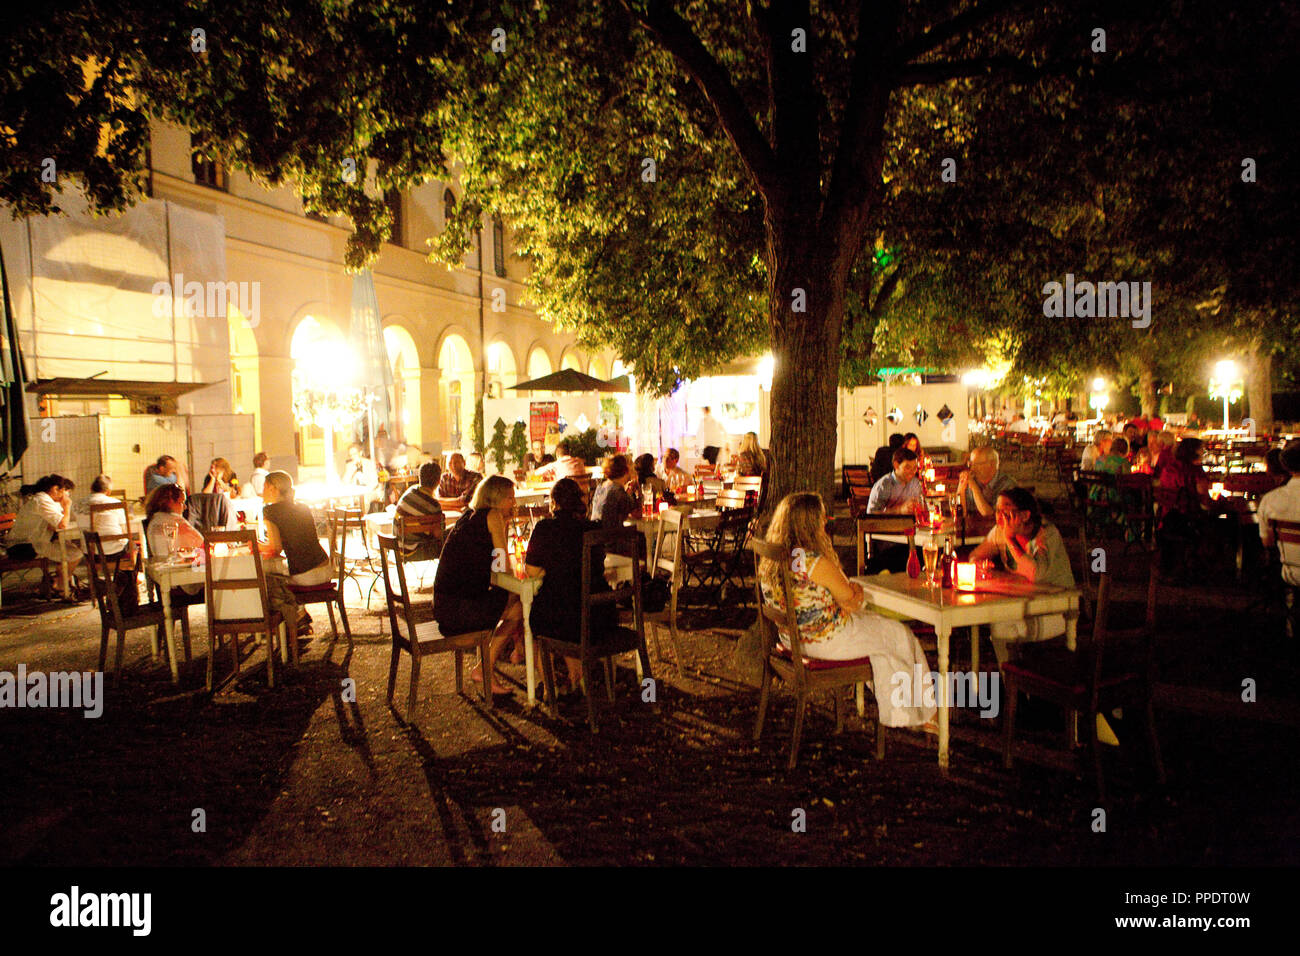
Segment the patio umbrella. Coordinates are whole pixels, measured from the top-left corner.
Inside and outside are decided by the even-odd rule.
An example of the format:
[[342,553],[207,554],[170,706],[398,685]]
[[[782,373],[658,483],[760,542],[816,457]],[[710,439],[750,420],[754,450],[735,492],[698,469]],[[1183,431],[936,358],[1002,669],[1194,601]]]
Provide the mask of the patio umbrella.
[[366,410],[370,459],[375,460],[375,432],[380,425],[390,430],[389,390],[393,383],[392,372],[383,338],[375,289],[371,272],[366,270],[354,276],[352,290],[350,338],[357,364],[357,385],[374,398]]
[[630,392],[629,380],[625,377],[608,382],[572,369],[564,369],[511,387],[515,390],[585,392]]
[[23,395],[26,379],[9,293],[2,252],[0,252],[0,287],[2,287],[3,333],[0,337],[0,433],[0,456],[5,470],[15,467],[28,447],[28,426]]

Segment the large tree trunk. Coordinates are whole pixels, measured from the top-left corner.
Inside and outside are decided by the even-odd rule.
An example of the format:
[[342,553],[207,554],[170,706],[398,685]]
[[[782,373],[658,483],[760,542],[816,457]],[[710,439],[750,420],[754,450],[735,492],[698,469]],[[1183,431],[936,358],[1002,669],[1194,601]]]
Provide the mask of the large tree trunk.
[[[769,295],[774,364],[770,411],[774,473],[768,503],[773,507],[793,491],[814,491],[823,495],[829,511],[834,491],[834,469],[837,440],[837,402],[844,300],[844,279],[835,274],[831,257],[807,233],[797,236],[787,233],[769,240]],[[795,291],[802,289],[806,311],[792,311]]]
[[1256,434],[1262,436],[1271,436],[1274,423],[1272,397],[1272,353],[1258,341],[1254,341],[1246,356],[1246,384],[1250,415],[1255,420]]
[[1158,398],[1155,383],[1155,373],[1153,365],[1144,360],[1139,369],[1139,396],[1142,415],[1149,417],[1156,414],[1158,410]]

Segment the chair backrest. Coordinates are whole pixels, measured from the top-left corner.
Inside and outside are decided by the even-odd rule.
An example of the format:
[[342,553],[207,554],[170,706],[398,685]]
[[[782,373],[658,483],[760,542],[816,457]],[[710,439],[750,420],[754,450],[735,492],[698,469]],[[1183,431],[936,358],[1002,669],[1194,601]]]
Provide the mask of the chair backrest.
[[[638,635],[644,634],[642,598],[642,582],[644,542],[642,534],[635,529],[621,528],[610,530],[592,530],[584,533],[582,547],[581,642],[584,647],[589,644],[591,637],[591,607],[606,604],[613,604],[626,597],[632,600],[635,628]],[[631,555],[632,579],[619,581],[607,592],[592,592],[593,569],[603,572],[603,566],[598,568],[595,561],[595,553],[598,549],[607,554]]]
[[414,515],[398,511],[394,517],[394,536],[397,540],[400,548],[405,552],[409,547],[408,536],[427,536],[441,542],[445,533],[445,517],[440,513],[425,515]]
[[1272,536],[1278,547],[1281,561],[1284,566],[1293,569],[1300,575],[1300,522],[1277,519],[1272,519],[1269,523]]
[[[90,524],[90,530],[96,532],[102,543],[111,543],[119,541],[125,541],[128,547],[131,539],[131,522],[129,509],[124,500],[112,503],[96,504],[89,506]],[[101,514],[111,513],[116,511],[121,511],[125,533],[111,534],[98,533],[96,517]]]
[[[227,633],[269,632],[271,627],[271,610],[263,565],[255,533],[250,531],[212,531],[204,534],[203,541],[207,612],[210,631]],[[214,547],[225,544],[230,554],[214,555]],[[297,622],[287,622],[291,628]]]
[[967,467],[962,464],[939,464],[933,466],[934,476],[934,481],[947,484],[946,483],[958,480],[961,474]]
[[584,475],[574,476],[573,480],[577,482],[581,490],[583,503],[588,509],[590,508],[591,494],[593,482],[592,475]]
[[413,605],[404,571],[403,554],[396,536],[380,534],[378,538],[380,548],[381,574],[384,584],[389,621],[395,644],[403,639],[414,641],[416,630]]
[[747,499],[745,492],[742,490],[731,489],[733,490],[724,490],[717,494],[715,506],[718,510],[726,510],[742,508],[746,507]]
[[679,583],[684,537],[689,528],[689,515],[681,511],[670,508],[660,514],[656,535],[652,576],[660,570],[668,571],[670,583],[675,585]]
[[716,466],[706,463],[698,463],[694,466],[693,475],[696,479],[707,478],[713,478],[716,474]]
[[118,629],[123,628],[124,620],[115,584],[116,576],[124,551],[110,558],[106,556],[100,535],[92,531],[85,531],[83,535],[89,584],[103,624]]
[[844,481],[849,487],[857,486],[869,488],[872,484],[870,465],[843,465],[842,472]]
[[[795,680],[800,683],[805,677],[805,669],[803,665],[802,642],[795,610],[792,566],[796,557],[780,546],[755,537],[749,543],[749,547],[756,555],[755,585],[757,601],[766,635],[766,645],[769,652],[775,645],[781,633],[785,633],[789,638],[790,648],[795,664]],[[762,563],[765,559],[775,562],[781,570],[780,581],[781,604],[765,597],[762,587]]]
[[915,532],[915,518],[910,515],[863,515],[856,517],[856,525],[857,575],[865,574],[865,542],[869,540],[873,534],[905,534],[910,538]]
[[1090,649],[1092,670],[1089,688],[1094,710],[1096,706],[1107,656],[1115,653],[1114,643],[1120,639],[1137,647],[1137,655],[1130,660],[1137,669],[1139,678],[1149,683],[1154,679],[1154,637],[1157,603],[1157,561],[1151,559],[1148,563],[1147,593],[1144,617],[1139,627],[1124,629],[1111,628],[1109,620],[1111,579],[1107,571],[1099,573],[1092,641]]
[[702,494],[706,496],[715,497],[721,494],[725,489],[724,482],[720,479],[705,479],[699,482]]
[[761,491],[763,480],[763,476],[737,476],[733,483],[733,491],[744,493],[757,493]]
[[1276,488],[1280,480],[1275,476],[1264,473],[1240,473],[1225,475],[1222,480],[1224,491],[1236,494],[1243,494],[1252,498],[1257,498]]
[[856,519],[868,515],[867,509],[871,492],[871,487],[851,485],[849,489],[849,496],[848,500],[850,516]]

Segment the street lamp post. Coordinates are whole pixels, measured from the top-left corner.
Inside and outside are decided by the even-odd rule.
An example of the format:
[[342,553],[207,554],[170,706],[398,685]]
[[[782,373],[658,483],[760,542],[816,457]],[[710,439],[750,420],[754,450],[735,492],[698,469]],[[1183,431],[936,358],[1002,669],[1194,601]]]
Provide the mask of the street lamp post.
[[1223,402],[1223,429],[1226,435],[1229,428],[1229,406],[1243,396],[1243,384],[1237,364],[1230,360],[1223,360],[1216,363],[1214,373],[1209,382],[1209,394],[1211,398],[1221,398]]

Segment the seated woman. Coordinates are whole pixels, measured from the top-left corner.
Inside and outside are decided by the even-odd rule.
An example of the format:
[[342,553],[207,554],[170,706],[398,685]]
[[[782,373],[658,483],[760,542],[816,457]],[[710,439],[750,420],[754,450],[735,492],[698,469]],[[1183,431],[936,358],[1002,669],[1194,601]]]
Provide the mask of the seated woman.
[[228,461],[222,457],[211,460],[209,471],[205,477],[201,492],[206,493],[224,493],[228,498],[239,496],[239,482]]
[[642,495],[646,485],[650,486],[653,495],[671,505],[676,504],[676,498],[666,481],[655,472],[655,460],[652,454],[647,453],[635,458],[632,479],[629,483],[629,495],[633,494],[631,489],[634,485]]
[[[21,505],[6,540],[8,556],[16,560],[35,560],[38,556],[49,561],[56,575],[60,575],[60,550],[57,540],[57,532],[70,526],[71,492],[76,487],[70,480],[57,475],[48,475],[37,481],[31,489],[32,493]],[[83,555],[80,547],[76,541],[65,541],[68,568],[70,593],[79,598],[85,593],[75,582],[74,573]],[[55,586],[61,586],[64,582],[57,580]]]
[[[529,577],[544,576],[542,585],[532,603],[530,624],[534,633],[580,643],[582,540],[586,531],[599,530],[600,525],[584,518],[585,507],[580,486],[570,477],[557,482],[550,492],[552,516],[538,522],[529,541],[525,566]],[[593,606],[591,613],[592,634],[617,625],[617,612],[613,604]],[[592,555],[592,593],[611,590],[604,576],[604,556],[599,549]],[[575,691],[579,688],[582,676],[580,659],[565,657],[570,688]]]
[[[909,628],[901,622],[864,610],[865,594],[861,585],[849,581],[842,571],[826,528],[826,512],[820,495],[813,493],[791,493],[777,505],[765,541],[781,546],[783,552],[797,556],[793,566],[795,612],[799,625],[804,657],[822,660],[851,660],[869,656],[874,674],[874,687],[880,722],[883,726],[920,728],[937,733],[936,707],[895,705],[892,692],[901,680],[911,689],[918,668],[926,685],[931,684],[930,669],[919,643]],[[773,560],[760,560],[759,573],[764,599],[783,608],[782,570]],[[788,647],[788,637],[781,635],[782,642]]]
[[765,454],[759,446],[757,433],[751,431],[746,433],[742,438],[737,461],[737,475],[742,477],[765,476],[767,471],[767,459]]
[[[999,559],[1006,570],[1034,583],[1073,588],[1075,584],[1069,558],[1062,536],[1057,528],[1044,520],[1039,504],[1033,494],[1022,488],[1012,488],[999,493],[995,509],[996,525],[972,553],[970,560]],[[1039,616],[1029,621],[1012,621],[991,624],[992,641],[999,664],[1013,657],[1010,644],[1017,641],[1043,641],[1066,634],[1066,623],[1064,614]]]
[[925,452],[918,436],[914,433],[907,433],[904,437],[903,447],[909,449],[917,456],[918,468],[919,473],[923,476],[925,471],[932,467],[932,461]]
[[638,505],[628,493],[625,487],[629,472],[627,458],[620,454],[611,454],[606,457],[603,464],[604,481],[592,492],[591,519],[600,523],[605,530],[621,530],[626,520],[637,511]]
[[[164,484],[155,488],[149,495],[146,505],[146,517],[143,525],[150,557],[164,557],[171,554],[173,543],[176,551],[203,547],[203,535],[183,517],[186,501],[186,496],[183,488],[174,484]],[[193,584],[171,588],[170,597],[173,605],[202,603],[204,599],[204,584]]]
[[[489,646],[488,666],[491,672],[493,694],[508,694],[510,689],[497,681],[495,667],[502,649],[508,641],[522,634],[522,607],[518,596],[492,584],[491,576],[494,570],[511,571],[511,564],[507,530],[515,499],[514,482],[501,475],[493,475],[477,483],[468,509],[447,534],[434,582],[433,614],[443,635],[450,636],[485,630],[495,630]],[[481,680],[481,661],[471,674],[471,681]]]
[[284,620],[297,622],[297,634],[310,633],[311,619],[306,610],[298,605],[289,586],[310,587],[326,584],[334,579],[334,569],[317,535],[314,518],[309,507],[296,503],[292,477],[284,471],[272,471],[266,477],[263,487],[263,519],[266,529],[266,541],[261,549],[264,556],[274,556],[283,552],[288,566],[289,576],[273,573],[266,574],[269,599]]

